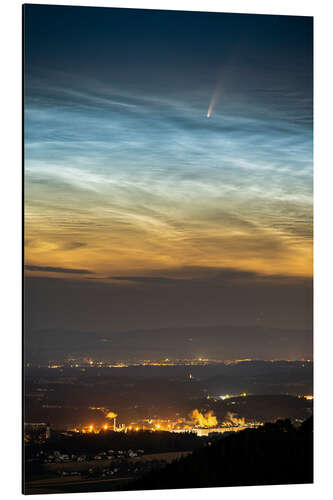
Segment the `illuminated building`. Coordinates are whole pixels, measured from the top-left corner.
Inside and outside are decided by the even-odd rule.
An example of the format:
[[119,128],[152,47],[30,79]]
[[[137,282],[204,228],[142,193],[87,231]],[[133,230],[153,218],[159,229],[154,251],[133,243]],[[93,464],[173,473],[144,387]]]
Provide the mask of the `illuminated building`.
[[50,437],[50,425],[51,424],[42,422],[40,423],[24,423],[24,432],[25,436],[38,435],[40,438],[45,439],[49,439]]

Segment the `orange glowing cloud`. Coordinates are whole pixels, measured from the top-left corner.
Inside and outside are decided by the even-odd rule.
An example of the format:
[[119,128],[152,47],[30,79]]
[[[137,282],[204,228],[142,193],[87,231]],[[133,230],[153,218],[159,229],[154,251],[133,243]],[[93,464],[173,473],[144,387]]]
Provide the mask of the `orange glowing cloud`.
[[195,423],[201,426],[202,427],[214,427],[218,425],[217,418],[214,416],[212,411],[210,411],[205,414],[201,413],[196,409],[192,412],[191,416]]

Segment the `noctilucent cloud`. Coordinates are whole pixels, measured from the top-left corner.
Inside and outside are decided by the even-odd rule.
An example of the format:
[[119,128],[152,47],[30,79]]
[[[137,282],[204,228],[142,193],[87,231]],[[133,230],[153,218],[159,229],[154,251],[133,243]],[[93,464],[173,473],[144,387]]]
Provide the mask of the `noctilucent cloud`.
[[76,286],[107,285],[118,290],[154,288],[158,294],[161,287],[190,281],[215,279],[221,273],[255,279],[281,280],[312,279],[312,18],[296,17],[45,6],[27,5],[25,9],[25,185],[26,275],[30,280],[47,279],[76,280]]

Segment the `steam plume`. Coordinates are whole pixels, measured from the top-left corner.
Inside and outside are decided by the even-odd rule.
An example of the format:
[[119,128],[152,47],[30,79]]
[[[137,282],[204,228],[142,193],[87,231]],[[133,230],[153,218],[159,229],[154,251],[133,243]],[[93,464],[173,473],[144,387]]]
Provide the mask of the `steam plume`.
[[245,425],[245,419],[244,417],[240,418],[237,418],[234,413],[228,412],[227,415],[228,420],[233,424],[236,425]]
[[106,418],[111,419],[113,419],[117,417],[117,416],[118,415],[113,412],[109,412],[106,416]]
[[213,415],[213,411],[210,411],[205,414],[200,413],[196,408],[192,413],[191,416],[192,418],[196,423],[202,427],[214,427],[218,425],[217,418]]

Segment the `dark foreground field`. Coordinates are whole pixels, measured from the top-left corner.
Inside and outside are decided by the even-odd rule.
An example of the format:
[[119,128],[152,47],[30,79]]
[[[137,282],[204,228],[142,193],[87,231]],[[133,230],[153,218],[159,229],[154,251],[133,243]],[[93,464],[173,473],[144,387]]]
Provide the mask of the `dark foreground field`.
[[37,480],[27,484],[25,489],[24,494],[29,495],[43,494],[60,493],[98,492],[109,491],[118,491],[121,489],[128,489],[124,487],[131,482],[133,478],[117,478],[100,480],[89,480],[73,477],[71,478],[57,478]]
[[[124,473],[121,477],[117,477],[104,479],[83,476],[75,477],[54,477],[55,471],[60,468],[63,471],[72,472],[70,471],[79,470],[84,474],[89,468],[94,467],[103,468],[111,464],[106,460],[96,461],[98,460],[79,464],[75,463],[55,464],[47,464],[44,468],[45,478],[39,478],[26,482],[25,494],[35,494],[80,492],[103,491],[110,491],[122,489],[127,485],[133,481],[133,477],[129,474]],[[159,462],[164,464],[171,463],[184,457],[189,455],[192,451],[180,451],[176,452],[156,453],[146,455],[141,457],[132,458],[127,461],[132,465],[147,462]]]

